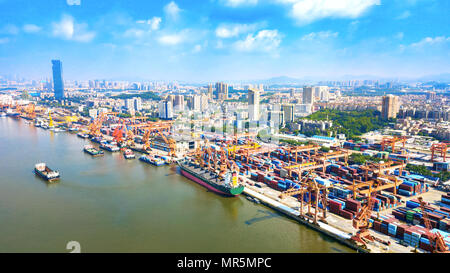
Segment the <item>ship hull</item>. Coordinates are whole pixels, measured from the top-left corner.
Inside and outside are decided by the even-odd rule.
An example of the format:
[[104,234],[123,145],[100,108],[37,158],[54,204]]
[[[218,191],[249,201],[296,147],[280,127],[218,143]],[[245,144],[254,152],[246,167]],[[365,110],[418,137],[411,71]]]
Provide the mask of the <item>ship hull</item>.
[[51,178],[50,178],[42,172],[36,169],[35,168],[35,173],[40,177],[45,180],[49,182],[54,182],[59,180],[60,178],[60,176],[55,177]]
[[231,197],[237,196],[243,192],[244,188],[245,187],[241,186],[234,188],[228,188],[224,186],[220,185],[217,185],[213,183],[208,181],[208,180],[198,176],[194,173],[185,168],[181,165],[179,165],[180,169],[180,173],[187,178],[195,182],[216,193],[220,195]]

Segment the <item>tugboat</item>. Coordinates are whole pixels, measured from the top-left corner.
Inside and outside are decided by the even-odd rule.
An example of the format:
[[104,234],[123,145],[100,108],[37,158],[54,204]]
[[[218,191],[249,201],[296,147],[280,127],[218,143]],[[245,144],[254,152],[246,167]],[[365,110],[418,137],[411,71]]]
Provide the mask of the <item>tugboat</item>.
[[60,179],[60,175],[58,171],[54,171],[48,167],[47,167],[45,163],[39,163],[35,165],[35,173],[41,177],[42,178],[49,182],[53,182],[58,180]]
[[131,149],[126,149],[123,153],[124,158],[127,159],[135,159],[135,155]]
[[139,159],[139,160],[149,164],[151,164],[155,166],[161,166],[165,164],[165,163],[162,159],[153,157],[153,156],[142,155]]
[[103,151],[98,149],[91,145],[87,145],[85,146],[84,147],[84,152],[88,153],[89,154],[94,157],[97,157],[105,155]]

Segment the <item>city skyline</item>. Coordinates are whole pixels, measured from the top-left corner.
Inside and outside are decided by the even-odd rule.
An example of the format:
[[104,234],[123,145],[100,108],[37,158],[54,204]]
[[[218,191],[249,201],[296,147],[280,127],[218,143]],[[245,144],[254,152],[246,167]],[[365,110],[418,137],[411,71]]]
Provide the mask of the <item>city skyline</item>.
[[296,78],[311,77],[334,78],[347,75],[372,75],[380,77],[419,77],[428,75],[449,73],[450,54],[449,20],[446,15],[449,5],[446,1],[424,0],[395,1],[375,0],[341,0],[337,8],[328,0],[315,3],[303,0],[220,0],[201,3],[186,0],[170,1],[135,1],[132,6],[124,1],[69,1],[64,0],[28,5],[26,10],[21,8],[21,1],[1,0],[0,5],[0,63],[0,74],[19,74],[25,77],[38,78],[48,77],[52,74],[47,60],[60,59],[65,63],[65,78],[71,80],[130,78],[214,82],[218,80],[255,80],[283,76]]

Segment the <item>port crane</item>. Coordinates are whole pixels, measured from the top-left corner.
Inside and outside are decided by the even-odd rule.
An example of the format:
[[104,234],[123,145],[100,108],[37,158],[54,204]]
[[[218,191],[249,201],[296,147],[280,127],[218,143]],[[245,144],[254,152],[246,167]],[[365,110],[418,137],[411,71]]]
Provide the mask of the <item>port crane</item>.
[[352,240],[365,246],[367,246],[367,242],[372,242],[377,241],[386,245],[390,245],[390,241],[385,241],[374,236],[370,233],[369,229],[371,226],[370,220],[376,200],[375,195],[378,189],[372,190],[372,186],[373,185],[369,184],[369,188],[367,196],[367,203],[357,214],[354,218],[352,222],[353,227],[358,230],[355,235],[351,237]]
[[[326,223],[326,209],[328,205],[328,201],[327,197],[328,193],[328,190],[326,186],[319,185],[314,179],[318,176],[310,171],[306,174],[300,182],[300,188],[292,188],[285,191],[280,194],[279,198],[282,199],[288,196],[292,196],[297,195],[300,202],[299,213],[302,218],[308,217],[315,224],[317,224],[319,220]],[[304,197],[308,193],[308,200],[306,201],[307,209],[307,214],[304,213],[305,203]],[[312,196],[315,196],[315,201],[312,200]],[[319,207],[319,203],[322,203],[322,208]],[[312,207],[314,210],[314,215],[311,211]],[[321,216],[317,215],[321,212]]]
[[438,143],[436,144],[432,144],[431,149],[432,154],[431,157],[431,161],[434,162],[435,162],[435,156],[438,152],[443,159],[443,162],[446,162],[448,145],[445,143]]
[[395,137],[383,137],[381,143],[381,150],[384,151],[385,149],[385,147],[390,146],[393,154],[395,151],[395,147],[397,143],[401,143],[403,146],[403,150],[405,147],[406,139],[407,138],[403,136],[401,137],[393,136]]
[[432,252],[435,253],[450,253],[449,249],[445,242],[443,237],[438,231],[435,233],[431,232],[432,228],[432,226],[429,219],[428,214],[425,208],[425,202],[424,202],[422,197],[418,197],[418,199],[420,203],[420,207],[422,212],[423,218],[424,223],[428,231],[427,234],[429,240],[433,248]]

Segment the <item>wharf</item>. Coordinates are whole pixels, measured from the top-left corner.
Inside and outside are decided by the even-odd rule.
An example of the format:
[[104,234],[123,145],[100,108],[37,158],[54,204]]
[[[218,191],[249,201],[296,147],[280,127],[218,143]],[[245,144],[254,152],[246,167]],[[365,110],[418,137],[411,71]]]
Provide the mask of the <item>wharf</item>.
[[[341,243],[361,253],[409,253],[414,249],[411,247],[406,247],[397,243],[395,239],[371,229],[370,231],[374,236],[386,241],[390,241],[391,245],[387,246],[377,242],[371,243],[367,245],[367,248],[359,246],[350,239],[352,235],[357,231],[352,227],[352,222],[334,214],[327,212],[327,219],[328,224],[319,221],[317,225],[308,219],[301,218],[299,213],[300,203],[293,197],[286,197],[282,199],[278,197],[280,193],[268,187],[258,188],[260,187],[253,186],[249,183],[245,183],[245,187],[244,194],[258,199],[263,204],[302,224],[336,240]],[[245,181],[250,182],[249,178],[243,177]]]

